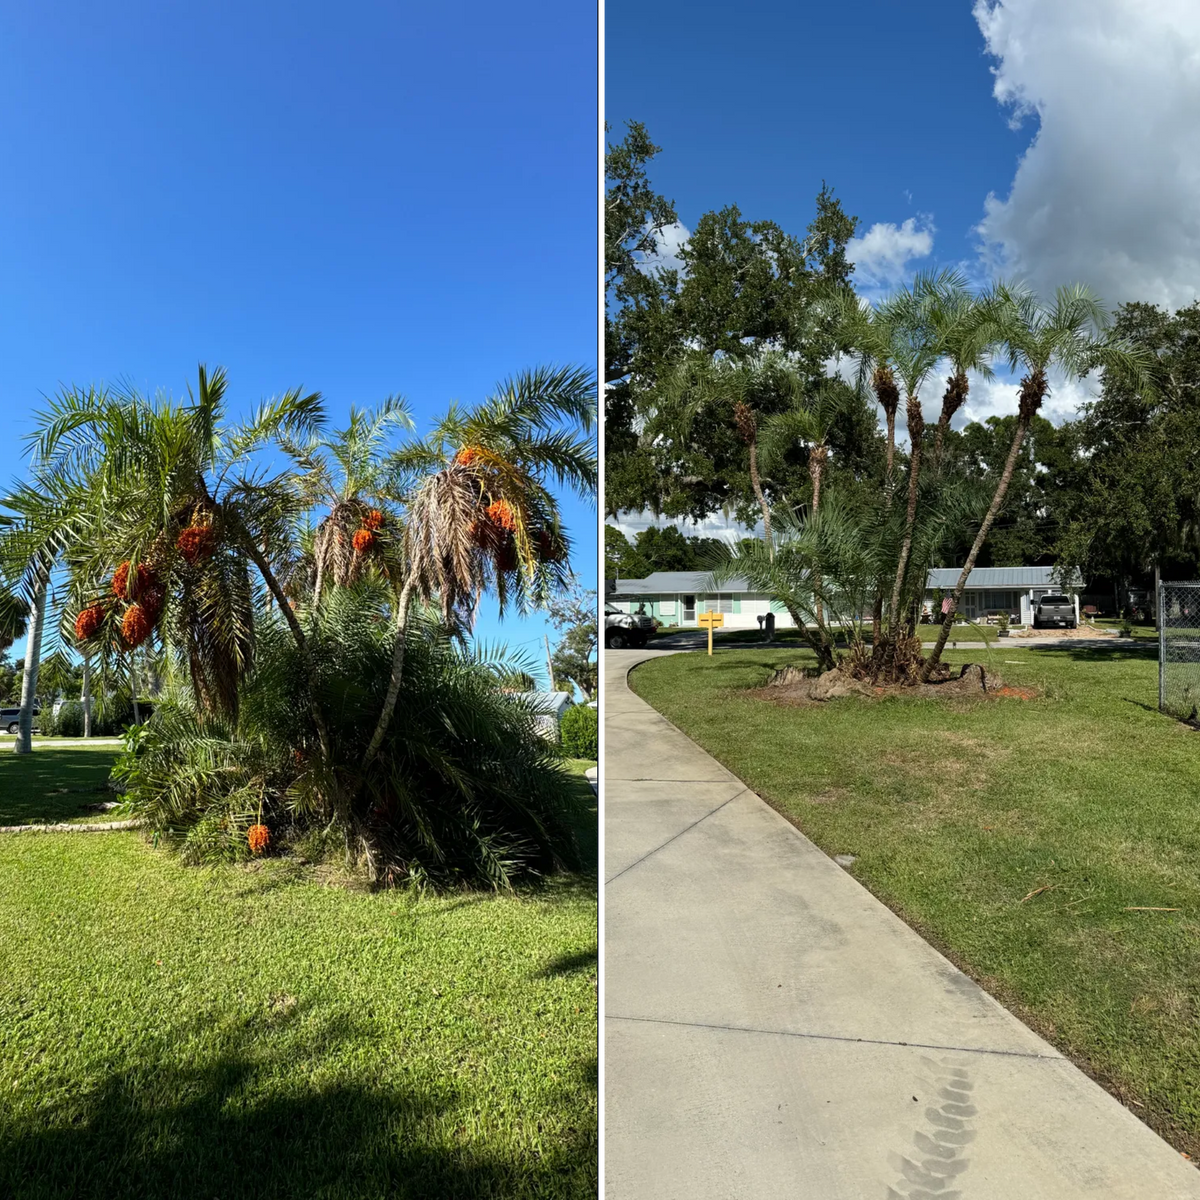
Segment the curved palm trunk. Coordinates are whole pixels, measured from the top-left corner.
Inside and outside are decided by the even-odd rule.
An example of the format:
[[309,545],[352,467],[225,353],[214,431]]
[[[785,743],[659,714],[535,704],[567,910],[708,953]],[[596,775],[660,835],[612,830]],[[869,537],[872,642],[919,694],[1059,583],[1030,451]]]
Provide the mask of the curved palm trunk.
[[767,544],[769,560],[774,561],[774,549],[771,525],[770,509],[766,501],[762,487],[757,466],[757,452],[756,439],[749,441],[749,470],[752,487],[758,500],[764,523],[764,538]]
[[132,703],[134,720],[135,725],[141,725],[139,702],[138,699],[139,683],[137,674],[135,661],[133,653],[131,653],[129,671]]
[[404,585],[398,598],[392,666],[388,689],[382,709],[363,761],[364,766],[369,765],[377,755],[392,719],[397,701],[402,680],[406,645],[407,626],[415,583],[414,577],[410,574]]
[[45,613],[47,605],[48,577],[43,576],[34,599],[28,623],[27,644],[23,673],[18,733],[14,749],[16,754],[27,754],[32,752],[32,734],[33,710],[36,698]]
[[893,627],[898,626],[902,591],[912,544],[919,489],[919,478],[923,448],[924,423],[919,401],[915,395],[908,398],[906,409],[911,447],[910,472],[904,534],[892,593],[890,618]]
[[817,657],[820,670],[825,671],[832,669],[835,665],[832,645],[822,629],[813,630],[808,627],[798,609],[785,605],[790,616],[803,641],[811,648]]
[[922,671],[922,681],[927,680],[939,662],[954,622],[955,613],[978,555],[1000,509],[1014,473],[1021,447],[1033,417],[1042,404],[1047,388],[1046,377],[1040,369],[1023,378],[1017,427],[1006,462],[991,503],[961,572],[942,624],[936,644]]
[[323,589],[324,575],[323,562],[318,558],[316,569],[316,576],[314,584],[312,604],[313,611],[316,612],[319,608]]
[[254,564],[268,589],[277,602],[299,651],[309,682],[309,699],[311,711],[325,761],[332,767],[332,747],[327,724],[317,696],[316,678],[307,639],[280,585],[261,550],[247,534],[241,539],[248,556]]

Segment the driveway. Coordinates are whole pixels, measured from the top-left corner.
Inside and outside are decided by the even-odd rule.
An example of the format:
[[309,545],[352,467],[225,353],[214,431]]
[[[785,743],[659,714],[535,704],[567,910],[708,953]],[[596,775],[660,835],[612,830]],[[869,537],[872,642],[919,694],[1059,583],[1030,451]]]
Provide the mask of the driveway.
[[1200,1173],[1132,1114],[974,984],[752,792],[627,688],[626,672],[657,651],[605,652],[605,936],[604,996],[605,1186],[609,1200],[897,1200],[1165,1200],[1200,1199]]

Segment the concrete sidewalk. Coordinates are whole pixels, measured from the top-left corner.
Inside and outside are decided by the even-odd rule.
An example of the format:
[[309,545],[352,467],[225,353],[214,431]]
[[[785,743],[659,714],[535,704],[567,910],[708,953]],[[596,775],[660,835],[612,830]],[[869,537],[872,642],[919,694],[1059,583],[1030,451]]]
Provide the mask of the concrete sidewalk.
[[1151,1200],[1200,1199],[1200,1173],[1135,1117],[962,974],[739,781],[628,690],[624,675],[635,664],[658,653],[605,652],[605,1179],[609,1200],[867,1200],[908,1197],[912,1200]]

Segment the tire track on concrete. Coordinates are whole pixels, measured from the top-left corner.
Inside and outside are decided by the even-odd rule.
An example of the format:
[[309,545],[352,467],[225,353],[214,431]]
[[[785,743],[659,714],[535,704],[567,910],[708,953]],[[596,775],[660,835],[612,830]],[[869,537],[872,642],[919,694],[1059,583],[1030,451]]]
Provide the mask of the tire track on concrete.
[[930,1087],[936,1102],[925,1109],[926,1127],[913,1130],[913,1149],[906,1154],[890,1154],[891,1165],[899,1171],[899,1181],[886,1189],[887,1200],[964,1200],[967,1194],[960,1185],[971,1163],[964,1153],[977,1136],[972,1122],[979,1112],[974,1100],[975,1083],[964,1060],[944,1058],[939,1061],[923,1057],[922,1062],[930,1071],[932,1078],[920,1081]]

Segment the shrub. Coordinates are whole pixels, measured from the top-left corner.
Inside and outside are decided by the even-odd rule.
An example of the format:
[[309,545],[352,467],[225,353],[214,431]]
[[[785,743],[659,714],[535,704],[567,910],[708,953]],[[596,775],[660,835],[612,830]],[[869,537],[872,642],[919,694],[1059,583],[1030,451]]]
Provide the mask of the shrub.
[[502,690],[502,667],[461,649],[441,626],[416,614],[410,621],[402,697],[382,748],[365,773],[361,764],[388,686],[392,646],[384,594],[369,583],[331,593],[310,636],[310,648],[334,754],[335,777],[322,759],[305,694],[305,675],[293,639],[278,619],[260,628],[255,673],[239,687],[239,715],[234,725],[177,704],[161,704],[114,772],[126,781],[132,812],[175,841],[188,861],[249,857],[247,831],[262,819],[276,847],[289,835],[296,843],[335,821],[348,853],[365,858],[374,880],[444,888],[463,885],[500,887],[579,862],[572,829],[583,803],[554,746],[538,732],[535,701]]
[[55,720],[55,733],[60,736],[71,738],[83,737],[84,728],[84,713],[82,701],[77,700],[68,700],[62,704]]
[[563,753],[569,757],[583,759],[598,760],[598,715],[596,709],[581,705],[569,708],[563,714],[560,724],[561,746]]

